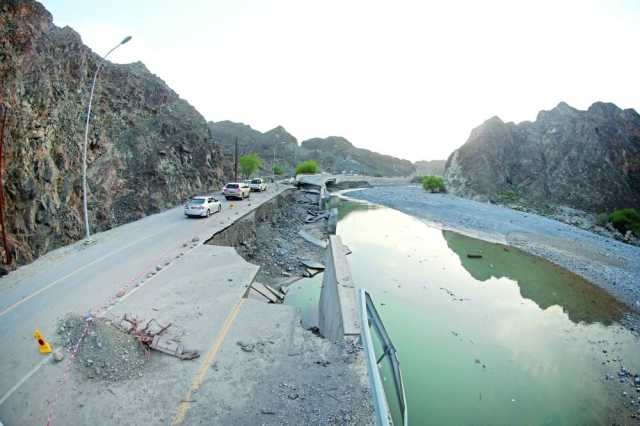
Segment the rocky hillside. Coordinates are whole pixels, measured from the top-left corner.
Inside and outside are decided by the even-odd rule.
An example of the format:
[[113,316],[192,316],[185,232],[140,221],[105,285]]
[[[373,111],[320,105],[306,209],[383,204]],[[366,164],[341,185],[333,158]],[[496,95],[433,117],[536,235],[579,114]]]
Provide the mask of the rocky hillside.
[[286,170],[291,173],[295,166],[296,155],[299,148],[297,139],[280,126],[263,133],[245,124],[230,121],[208,122],[208,125],[214,141],[219,144],[229,162],[233,162],[236,138],[237,138],[239,154],[256,153],[264,160],[262,173],[270,174],[272,169],[274,154],[277,163]]
[[315,138],[304,141],[299,146],[297,139],[280,126],[264,133],[256,130],[245,124],[228,121],[208,122],[215,142],[220,143],[227,157],[232,161],[235,141],[237,137],[240,155],[255,152],[263,159],[263,173],[271,174],[274,155],[275,163],[283,167],[288,174],[294,173],[296,163],[309,159],[317,160],[323,171],[333,173],[357,173],[375,176],[407,176],[415,173],[415,167],[408,161],[380,154],[364,149],[356,148],[346,139],[341,137]]
[[409,161],[371,151],[353,146],[348,140],[342,137],[331,136],[326,138],[314,138],[302,142],[301,147],[304,157],[316,160],[324,171],[340,173],[355,173],[374,176],[409,176],[415,173],[415,166]]
[[623,110],[610,103],[596,102],[586,111],[577,110],[564,103],[549,111],[540,111],[535,122],[505,123],[495,116],[473,130],[467,142],[450,156],[446,163],[445,176],[448,191],[462,196],[498,200],[520,199],[530,203],[563,205],[591,212],[605,212],[624,207],[640,207],[640,115],[632,109]]
[[[53,26],[51,15],[40,3],[27,0],[4,0],[0,5],[0,100],[7,104],[9,111],[5,140],[5,166],[4,175],[8,232],[18,264],[25,263],[52,249],[82,238],[84,231],[82,215],[81,166],[84,123],[92,77],[100,58],[88,48],[73,29]],[[217,188],[222,176],[223,160],[203,117],[141,63],[118,65],[107,62],[101,72],[94,99],[88,151],[88,175],[90,220],[94,231],[103,230],[176,205],[193,193]]]
[[446,160],[430,160],[428,161],[418,161],[414,163],[416,170],[416,176],[443,176]]

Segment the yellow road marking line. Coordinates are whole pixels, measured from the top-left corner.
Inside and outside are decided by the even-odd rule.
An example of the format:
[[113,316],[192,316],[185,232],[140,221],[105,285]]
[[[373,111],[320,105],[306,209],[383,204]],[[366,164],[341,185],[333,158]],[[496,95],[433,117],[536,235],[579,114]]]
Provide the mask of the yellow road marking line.
[[188,412],[192,395],[198,391],[204,380],[205,376],[209,369],[215,357],[219,351],[225,338],[234,322],[239,312],[241,306],[246,299],[241,298],[226,318],[221,330],[214,341],[210,349],[193,379],[189,390],[178,407],[177,412],[172,422],[172,426],[177,426],[182,424]]

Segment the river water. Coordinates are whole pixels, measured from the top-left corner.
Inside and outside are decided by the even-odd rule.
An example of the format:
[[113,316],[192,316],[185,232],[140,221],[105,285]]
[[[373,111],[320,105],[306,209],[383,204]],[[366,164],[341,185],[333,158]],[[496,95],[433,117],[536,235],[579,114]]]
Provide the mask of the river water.
[[[640,409],[640,393],[632,386],[633,378],[619,378],[621,366],[635,373],[640,372],[640,340],[618,323],[627,309],[609,295],[579,277],[544,260],[526,254],[516,249],[433,228],[420,220],[392,209],[354,201],[335,198],[331,201],[339,208],[338,234],[353,252],[348,258],[355,284],[369,291],[398,351],[406,390],[410,425],[552,425],[629,424],[631,414]],[[306,324],[313,324],[322,276],[293,284],[286,302],[300,307]],[[482,258],[468,258],[467,254],[481,254]]]

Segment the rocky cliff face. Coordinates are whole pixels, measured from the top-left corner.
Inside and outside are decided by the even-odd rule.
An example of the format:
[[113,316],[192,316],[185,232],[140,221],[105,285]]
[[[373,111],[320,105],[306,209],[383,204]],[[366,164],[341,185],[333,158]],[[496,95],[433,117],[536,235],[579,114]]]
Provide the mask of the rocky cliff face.
[[531,203],[563,205],[593,212],[605,212],[624,207],[640,207],[640,115],[632,109],[622,110],[610,103],[597,102],[586,111],[577,110],[564,103],[549,111],[540,112],[535,122],[505,123],[495,116],[473,130],[465,145],[453,152],[447,161],[445,175],[448,190],[461,196],[488,199],[520,198]]
[[430,160],[428,161],[418,161],[414,163],[416,170],[416,176],[443,176],[446,160]]
[[374,176],[408,176],[415,173],[415,167],[410,161],[396,158],[353,146],[348,140],[342,137],[331,136],[326,138],[314,138],[302,142],[301,148],[306,158],[317,160],[323,170],[338,173],[344,172],[351,173],[356,173]]
[[[0,5],[0,99],[8,105],[9,113],[5,137],[5,177],[7,231],[18,263],[25,263],[50,250],[83,237],[81,164],[84,125],[91,81],[100,57],[83,44],[79,35],[70,28],[59,28],[53,25],[51,15],[37,2],[26,0],[5,0]],[[88,176],[90,220],[94,231],[103,230],[176,205],[193,193],[217,188],[222,174],[223,160],[219,149],[214,143],[204,118],[141,63],[118,65],[106,62],[101,72],[94,98],[88,149]]]

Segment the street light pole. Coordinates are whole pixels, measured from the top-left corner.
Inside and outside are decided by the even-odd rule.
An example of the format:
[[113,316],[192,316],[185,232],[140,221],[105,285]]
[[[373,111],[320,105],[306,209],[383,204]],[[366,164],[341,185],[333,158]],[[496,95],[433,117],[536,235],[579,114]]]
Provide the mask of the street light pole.
[[90,235],[90,229],[88,217],[87,192],[87,181],[86,177],[87,169],[87,149],[89,125],[92,105],[92,100],[98,75],[100,70],[106,59],[115,49],[131,40],[131,36],[127,36],[117,45],[110,50],[100,61],[94,75],[90,95],[86,120],[83,151],[83,208],[87,242],[91,242]]

